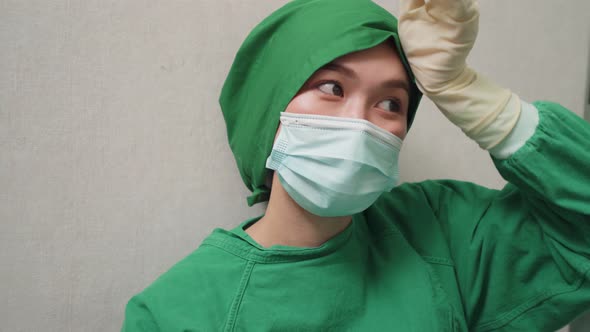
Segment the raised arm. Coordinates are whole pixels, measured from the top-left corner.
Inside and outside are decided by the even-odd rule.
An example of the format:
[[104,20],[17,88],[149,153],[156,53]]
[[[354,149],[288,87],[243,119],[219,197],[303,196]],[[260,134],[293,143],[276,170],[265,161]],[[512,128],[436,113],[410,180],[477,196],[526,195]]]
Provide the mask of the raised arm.
[[425,1],[403,0],[401,6],[399,28],[402,45],[421,89],[438,107],[446,117],[491,154],[497,169],[509,183],[502,191],[491,191],[478,186],[443,181],[426,183],[422,188],[446,236],[454,262],[456,276],[470,330],[479,331],[552,331],[562,326],[590,307],[590,125],[570,111],[555,103],[545,102],[526,103],[507,89],[498,86],[467,66],[465,61],[477,34],[478,6],[473,0],[437,0]]

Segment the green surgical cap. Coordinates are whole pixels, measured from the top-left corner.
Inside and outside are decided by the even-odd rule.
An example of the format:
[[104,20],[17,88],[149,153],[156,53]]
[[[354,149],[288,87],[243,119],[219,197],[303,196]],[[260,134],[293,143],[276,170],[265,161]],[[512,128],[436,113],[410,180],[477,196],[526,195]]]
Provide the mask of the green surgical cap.
[[[296,0],[290,2],[267,17],[251,31],[237,53],[220,95],[219,101],[226,124],[229,143],[235,157],[242,179],[252,194],[248,199],[249,206],[269,199],[270,189],[266,184],[267,170],[265,166],[266,160],[270,154],[279,122],[280,112],[284,111],[291,100],[307,80],[319,68],[337,58],[349,53],[370,48],[390,39],[396,47],[408,72],[414,81],[400,44],[397,31],[397,19],[386,10],[369,0]],[[408,128],[412,123],[421,95],[416,85],[412,83],[408,119]]]

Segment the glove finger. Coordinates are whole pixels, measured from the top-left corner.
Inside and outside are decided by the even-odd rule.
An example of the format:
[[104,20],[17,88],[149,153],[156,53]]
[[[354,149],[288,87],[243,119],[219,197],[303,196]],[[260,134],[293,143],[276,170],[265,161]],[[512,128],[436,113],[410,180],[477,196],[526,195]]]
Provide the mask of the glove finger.
[[399,16],[400,16],[417,8],[419,8],[425,5],[425,1],[423,0],[400,0],[399,5],[400,11]]

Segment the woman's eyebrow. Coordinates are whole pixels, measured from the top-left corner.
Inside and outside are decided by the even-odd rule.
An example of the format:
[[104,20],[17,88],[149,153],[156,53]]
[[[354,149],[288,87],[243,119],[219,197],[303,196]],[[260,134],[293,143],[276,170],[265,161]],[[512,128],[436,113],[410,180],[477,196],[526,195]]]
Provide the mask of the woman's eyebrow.
[[[355,71],[343,65],[332,62],[321,67],[319,70],[329,70],[339,72],[345,75],[353,78],[358,80],[358,76]],[[392,79],[386,81],[381,84],[381,87],[386,88],[394,88],[401,89],[405,90],[409,96],[410,90],[409,85],[405,80],[401,79]]]
[[404,80],[397,79],[394,79],[383,82],[381,85],[382,87],[387,88],[401,89],[405,90],[408,95],[410,94],[410,89],[407,82]]
[[320,68],[320,70],[330,70],[339,72],[345,75],[353,78],[358,79],[358,77],[355,71],[345,66],[335,63],[332,62],[327,64]]

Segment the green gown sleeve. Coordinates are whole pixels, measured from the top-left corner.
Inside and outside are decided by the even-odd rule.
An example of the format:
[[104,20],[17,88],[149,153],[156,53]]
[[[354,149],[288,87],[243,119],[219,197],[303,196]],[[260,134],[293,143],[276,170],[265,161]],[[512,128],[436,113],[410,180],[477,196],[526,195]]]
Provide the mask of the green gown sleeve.
[[549,102],[537,102],[533,104],[539,110],[539,124],[533,136],[509,158],[502,160],[492,157],[494,164],[508,184],[500,191],[487,189],[473,184],[454,181],[426,181],[421,188],[437,219],[453,260],[461,300],[470,331],[555,331],[590,307],[590,284],[589,280],[590,260],[590,125],[572,112],[557,104]]
[[136,295],[127,303],[124,320],[121,332],[159,332],[160,330],[155,322],[151,312],[145,303],[141,299],[140,295]]

